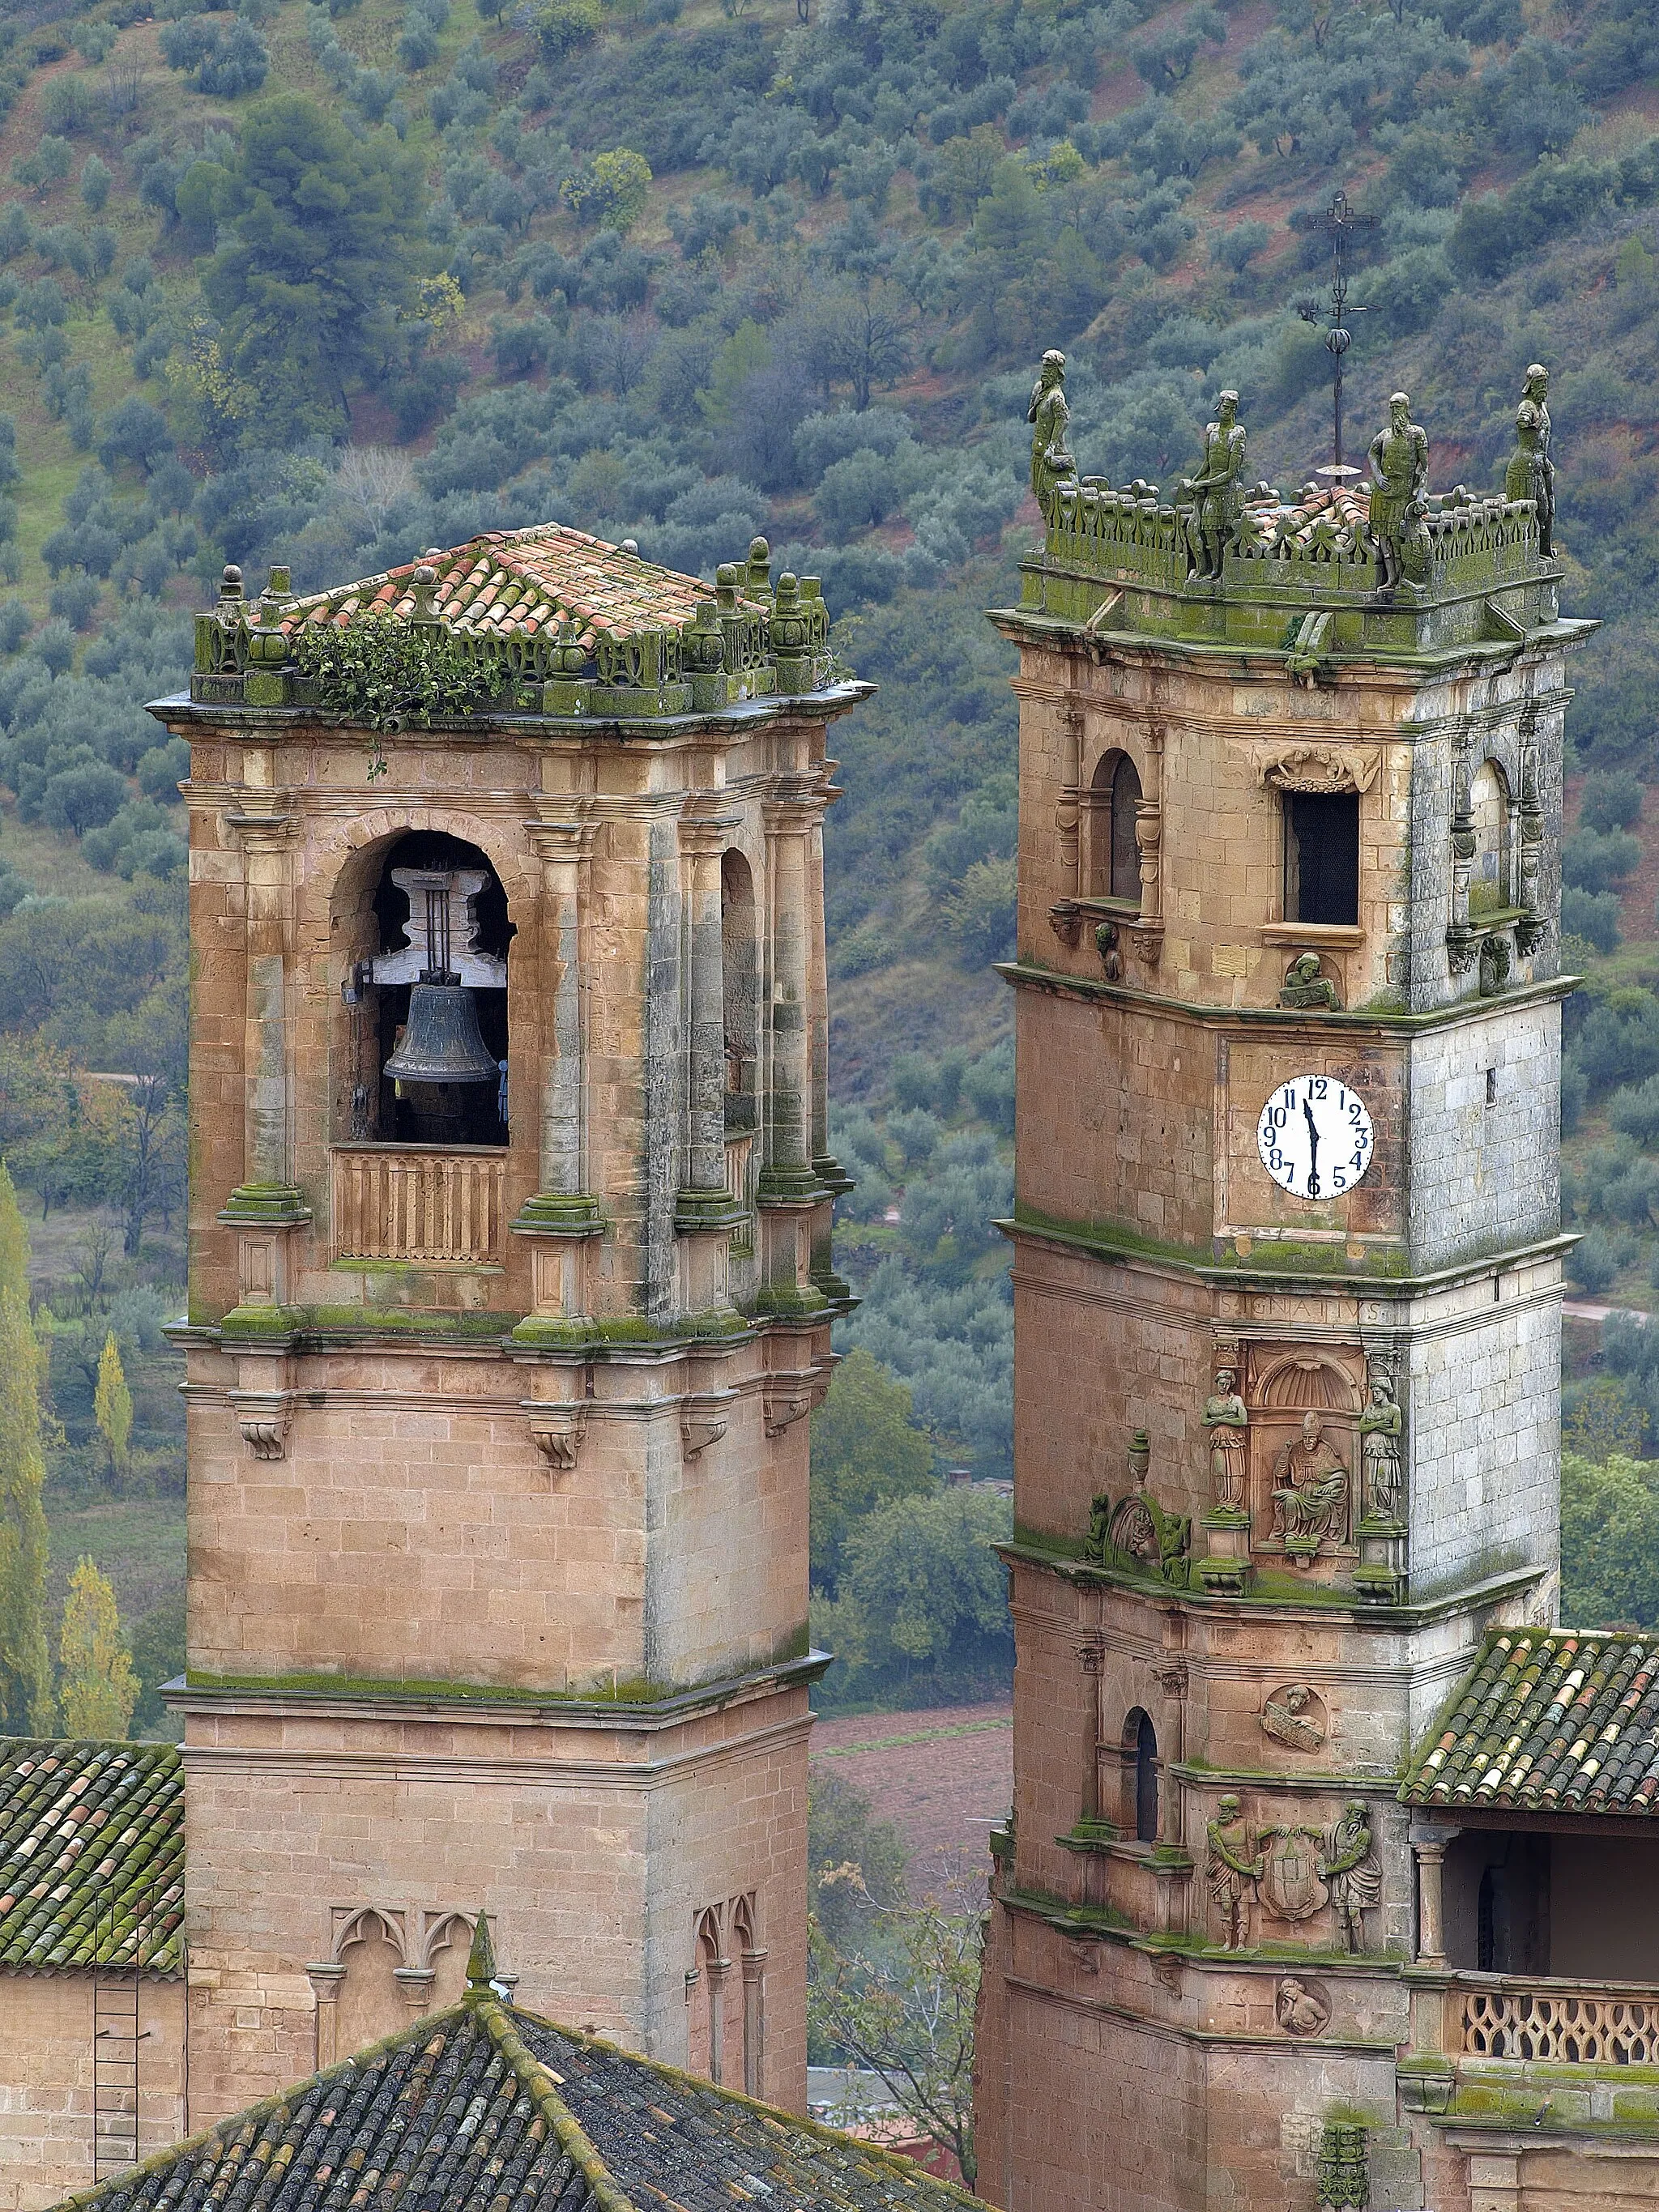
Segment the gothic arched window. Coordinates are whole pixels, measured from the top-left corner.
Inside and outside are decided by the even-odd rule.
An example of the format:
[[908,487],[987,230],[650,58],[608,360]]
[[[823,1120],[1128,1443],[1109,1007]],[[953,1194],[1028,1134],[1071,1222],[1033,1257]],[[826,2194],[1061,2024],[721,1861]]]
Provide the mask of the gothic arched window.
[[1136,817],[1143,797],[1140,780],[1133,761],[1124,752],[1108,752],[1095,769],[1090,792],[1091,842],[1090,895],[1139,905],[1141,895],[1140,861],[1135,831]]

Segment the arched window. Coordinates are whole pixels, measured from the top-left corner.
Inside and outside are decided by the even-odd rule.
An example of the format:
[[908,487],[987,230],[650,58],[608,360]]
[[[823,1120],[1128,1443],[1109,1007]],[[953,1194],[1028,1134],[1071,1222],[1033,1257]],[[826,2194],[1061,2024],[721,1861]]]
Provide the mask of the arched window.
[[335,2049],[342,2054],[359,2050],[394,2031],[408,2016],[395,1972],[405,1962],[400,1932],[394,1921],[374,1910],[362,1911],[340,1934],[336,1953],[345,1971],[338,1995]]
[[718,2086],[725,2077],[726,1983],[731,1962],[724,1951],[721,1909],[717,1905],[706,1908],[697,1917],[695,1948],[696,1964],[687,1980],[691,2014],[689,2056],[691,2070],[703,2073]]
[[[343,1063],[334,1085],[335,1141],[488,1146],[507,1143],[507,956],[514,930],[501,881],[479,848],[441,832],[410,831],[368,852],[365,864],[342,879],[331,922],[334,947],[342,960]],[[410,1042],[411,997],[423,980],[441,974],[457,979],[461,990],[441,1006],[414,1042],[462,1051],[471,1074],[453,1082],[403,1080],[386,1064]],[[477,1073],[494,1063],[495,1076]]]
[[1124,1746],[1136,1840],[1145,1843],[1156,1843],[1158,1834],[1158,1745],[1154,1724],[1144,1710],[1137,1709],[1130,1713],[1125,1724]]
[[1475,836],[1475,850],[1470,882],[1469,903],[1471,914],[1490,913],[1512,905],[1510,832],[1510,811],[1507,781],[1501,769],[1495,761],[1482,762],[1471,783],[1471,805]]
[[1133,761],[1125,753],[1108,752],[1096,767],[1091,786],[1091,895],[1139,905],[1141,895],[1139,853],[1135,834],[1136,816],[1142,797],[1141,782]]
[[758,1069],[758,1005],[756,909],[752,872],[743,853],[732,848],[721,859],[721,900],[724,1042],[726,1059],[726,1121],[728,1133],[756,1127]]

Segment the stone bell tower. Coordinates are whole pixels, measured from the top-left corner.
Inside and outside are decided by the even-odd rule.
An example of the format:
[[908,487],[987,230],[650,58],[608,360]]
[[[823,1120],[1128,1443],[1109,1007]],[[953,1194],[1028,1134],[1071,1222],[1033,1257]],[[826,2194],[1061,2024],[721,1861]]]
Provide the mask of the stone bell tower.
[[1593,625],[1561,619],[1541,497],[1427,491],[1428,441],[1402,399],[1370,449],[1373,483],[1284,495],[1249,483],[1243,428],[1228,394],[1178,495],[1079,476],[1066,444],[1062,371],[1051,356],[1034,402],[1034,478],[1047,527],[1018,605],[993,617],[1022,653],[1016,1214],[1015,1816],[997,1851],[977,2072],[981,2189],[1013,2212],[1314,2212],[1315,2204],[1423,2205],[1486,2205],[1402,2088],[1421,1928],[1402,1767],[1492,1624],[1553,1620],[1558,1589],[1559,872],[1564,655]]
[[[836,1167],[827,1156],[822,821],[832,792],[825,732],[865,689],[833,675],[817,582],[772,574],[763,540],[708,587],[575,532],[552,526],[485,538],[344,589],[300,599],[280,569],[256,600],[228,569],[217,607],[200,618],[191,691],[152,710],[191,746],[191,1064],[188,1674],[172,1698],[185,1717],[191,2122],[237,2109],[454,1995],[480,1907],[526,2003],[787,2104],[803,2100],[806,1741],[817,1658],[807,1640],[807,1416],[828,1380],[830,1322],[847,1300],[828,1261]],[[354,675],[368,659],[398,694],[396,715],[366,727]]]

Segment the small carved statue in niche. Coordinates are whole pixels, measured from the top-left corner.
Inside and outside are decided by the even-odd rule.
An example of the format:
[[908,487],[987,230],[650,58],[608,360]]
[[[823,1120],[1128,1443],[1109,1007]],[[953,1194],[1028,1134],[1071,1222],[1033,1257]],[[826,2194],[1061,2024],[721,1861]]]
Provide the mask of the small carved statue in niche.
[[1535,362],[1528,368],[1516,420],[1516,450],[1507,465],[1504,495],[1510,501],[1531,500],[1536,506],[1540,555],[1552,556],[1555,501],[1555,471],[1551,451],[1552,428],[1547,401],[1548,371],[1543,365]]
[[1330,2022],[1331,2005],[1319,1985],[1288,1975],[1279,1984],[1274,2010],[1280,2027],[1291,2035],[1304,2037],[1321,2034]]
[[1096,931],[1096,942],[1106,981],[1115,982],[1121,979],[1123,970],[1121,956],[1118,949],[1118,932],[1116,925],[1109,920],[1098,925]]
[[1208,1850],[1206,1871],[1211,1896],[1222,1918],[1224,1949],[1236,1950],[1244,1948],[1249,1909],[1264,1870],[1264,1857],[1255,1847],[1238,1797],[1230,1794],[1220,1798],[1217,1819],[1207,1826]]
[[1399,1518],[1404,1485],[1401,1450],[1404,1416],[1396,1401],[1392,1373],[1382,1361],[1372,1361],[1370,1369],[1370,1401],[1359,1422],[1365,1512],[1373,1520],[1395,1522]]
[[1358,1955],[1364,1950],[1362,1912],[1376,1905],[1382,1891],[1381,1869],[1373,1847],[1373,1836],[1367,1809],[1361,1801],[1348,1801],[1340,1818],[1328,1834],[1320,1873],[1329,1891],[1330,1902],[1346,1950]]
[[1062,352],[1049,349],[1043,356],[1028,410],[1028,422],[1033,427],[1030,484],[1045,521],[1052,515],[1057,487],[1077,480],[1077,466],[1068,445],[1069,410],[1063,389],[1066,359]]
[[1242,1510],[1245,1495],[1245,1470],[1249,1418],[1243,1400],[1238,1394],[1237,1370],[1224,1364],[1215,1371],[1215,1394],[1206,1400],[1201,1422],[1210,1431],[1212,1497],[1215,1508],[1230,1512]]
[[1398,391],[1389,398],[1389,424],[1372,439],[1368,453],[1372,478],[1369,520],[1382,565],[1384,587],[1391,589],[1405,580],[1408,570],[1417,565],[1418,543],[1424,509],[1423,492],[1428,469],[1428,438],[1422,428],[1411,422],[1409,396]]
[[1277,1741],[1303,1752],[1316,1752],[1323,1746],[1327,1732],[1320,1702],[1307,1684],[1290,1684],[1268,1697],[1260,1717],[1263,1732]]
[[1325,1437],[1320,1413],[1311,1409],[1304,1413],[1300,1436],[1281,1449],[1274,1462],[1274,1534],[1284,1539],[1287,1552],[1310,1559],[1323,1540],[1340,1540],[1345,1535],[1349,1469]]
[[1185,526],[1195,574],[1201,579],[1220,575],[1223,554],[1232,540],[1242,511],[1241,487],[1245,460],[1246,431],[1237,421],[1238,393],[1224,389],[1217,400],[1217,419],[1206,427],[1199,474],[1179,481],[1179,496],[1194,503]]
[[1312,951],[1297,955],[1289,965],[1279,994],[1279,1004],[1286,1008],[1330,1011],[1340,1011],[1340,1002],[1334,981],[1322,972],[1321,956]]
[[1109,1493],[1103,1492],[1095,1495],[1091,1501],[1089,1530],[1085,1540],[1084,1550],[1085,1558],[1098,1561],[1103,1561],[1109,1541],[1111,1515],[1111,1500]]

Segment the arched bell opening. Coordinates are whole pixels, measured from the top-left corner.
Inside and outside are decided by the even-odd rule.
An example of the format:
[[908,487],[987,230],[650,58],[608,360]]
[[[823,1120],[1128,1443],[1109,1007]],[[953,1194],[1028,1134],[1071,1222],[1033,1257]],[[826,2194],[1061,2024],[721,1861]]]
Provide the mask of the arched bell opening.
[[1124,1827],[1131,1829],[1137,1841],[1151,1844],[1158,1841],[1159,1823],[1159,1779],[1158,1741],[1154,1723],[1144,1709],[1136,1707],[1127,1717],[1121,1741],[1125,1784]]
[[341,988],[347,1012],[346,1083],[335,1085],[338,1140],[453,1147],[507,1145],[507,1072],[510,1047],[507,1006],[507,957],[514,930],[502,885],[488,858],[477,847],[440,831],[406,832],[386,846],[360,885],[353,934],[357,951]]
[[753,877],[747,858],[734,847],[722,854],[720,878],[723,985],[723,1021],[726,1072],[725,1121],[728,1134],[753,1130],[758,1121],[759,1048],[757,946]]

